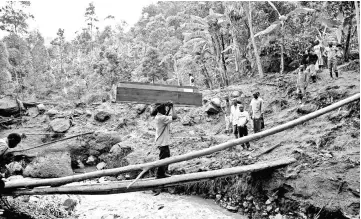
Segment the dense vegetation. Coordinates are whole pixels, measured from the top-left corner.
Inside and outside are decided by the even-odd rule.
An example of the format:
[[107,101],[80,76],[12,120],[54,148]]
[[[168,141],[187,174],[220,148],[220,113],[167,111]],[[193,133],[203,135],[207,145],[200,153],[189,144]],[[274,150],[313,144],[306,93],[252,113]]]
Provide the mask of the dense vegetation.
[[111,24],[102,29],[97,27],[98,19],[95,5],[91,3],[83,10],[85,27],[77,32],[76,37],[70,41],[65,40],[63,26],[59,28],[49,46],[45,45],[44,38],[38,30],[29,31],[27,22],[35,17],[28,12],[29,2],[17,2],[7,1],[0,13],[0,28],[10,33],[0,41],[0,94],[15,93],[36,98],[62,96],[68,99],[79,99],[90,93],[102,93],[110,91],[111,87],[119,81],[137,81],[188,85],[188,73],[195,74],[196,86],[211,89],[240,82],[247,77],[261,77],[265,74],[273,72],[285,73],[298,67],[299,53],[311,45],[315,40],[319,40],[325,45],[332,39],[342,44],[344,51],[343,61],[347,61],[351,50],[358,48],[355,6],[354,2],[185,2],[160,2],[143,8],[142,17],[129,31],[125,32],[126,22],[116,23],[114,15],[110,15],[105,18]]

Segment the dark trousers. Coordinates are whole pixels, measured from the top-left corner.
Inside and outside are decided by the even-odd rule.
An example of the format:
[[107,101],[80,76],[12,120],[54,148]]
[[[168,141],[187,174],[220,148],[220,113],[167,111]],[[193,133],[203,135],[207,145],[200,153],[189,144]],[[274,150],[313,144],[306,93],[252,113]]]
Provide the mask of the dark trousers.
[[260,117],[259,119],[253,119],[254,129],[254,133],[260,132],[261,130],[262,121]]
[[337,78],[338,76],[337,64],[337,60],[338,59],[334,58],[330,60],[328,60],[328,66],[330,74],[330,77],[333,78],[332,71],[333,69]]
[[238,137],[238,130],[237,125],[233,125],[233,134],[234,134],[237,139]]
[[[238,126],[237,129],[238,129],[238,133],[240,138],[248,135],[248,131],[247,126]],[[248,148],[250,147],[250,143],[249,142],[247,142],[243,144],[242,145],[243,148]]]
[[[169,146],[161,146],[159,147],[158,147],[160,151],[159,158],[159,160],[164,159],[170,157],[170,153]],[[160,177],[165,176],[165,174],[168,170],[168,165],[164,165],[166,166],[162,166],[158,167],[156,175],[159,177],[160,175]]]

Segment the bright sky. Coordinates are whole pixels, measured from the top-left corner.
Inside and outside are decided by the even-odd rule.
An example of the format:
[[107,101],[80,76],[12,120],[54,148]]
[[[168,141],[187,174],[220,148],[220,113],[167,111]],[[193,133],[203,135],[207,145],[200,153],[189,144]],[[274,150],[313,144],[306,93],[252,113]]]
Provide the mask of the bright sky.
[[[156,2],[155,0],[95,0],[72,0],[74,1],[66,0],[32,0],[29,10],[35,17],[35,20],[29,22],[30,29],[38,29],[42,35],[43,35],[47,42],[56,37],[57,30],[60,28],[65,29],[65,35],[67,40],[71,39],[75,36],[75,32],[80,30],[86,26],[84,15],[85,11],[91,1],[95,7],[95,12],[99,21],[98,26],[102,29],[106,23],[103,19],[109,15],[115,16],[115,21],[125,20],[128,24],[128,29],[136,23],[140,19],[142,8]],[[0,6],[2,6],[6,3],[1,1]]]

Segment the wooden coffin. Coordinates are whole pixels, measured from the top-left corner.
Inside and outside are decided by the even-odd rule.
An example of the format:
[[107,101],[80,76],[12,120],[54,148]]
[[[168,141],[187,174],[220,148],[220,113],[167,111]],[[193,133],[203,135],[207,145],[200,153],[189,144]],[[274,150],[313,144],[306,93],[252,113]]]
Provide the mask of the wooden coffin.
[[163,103],[171,100],[174,104],[179,105],[202,106],[202,94],[197,91],[199,90],[195,87],[187,86],[180,86],[157,84],[151,84],[132,82],[122,82],[117,85],[116,102],[131,102],[151,104],[156,103]]

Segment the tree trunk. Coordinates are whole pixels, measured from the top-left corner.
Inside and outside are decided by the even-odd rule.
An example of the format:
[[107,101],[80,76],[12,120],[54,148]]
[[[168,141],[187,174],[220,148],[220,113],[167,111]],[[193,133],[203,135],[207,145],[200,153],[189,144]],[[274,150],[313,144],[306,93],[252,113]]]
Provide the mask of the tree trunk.
[[[224,75],[225,86],[229,86],[229,82],[228,78],[227,69],[225,58],[225,57],[224,53],[221,53],[221,57],[223,69]],[[224,38],[222,34],[220,35],[221,41],[222,51],[224,51],[225,47]]]
[[282,34],[281,45],[281,53],[280,68],[280,74],[283,74],[284,72],[284,38]]
[[342,106],[360,99],[360,93],[359,93],[352,96],[326,107],[311,113],[289,122],[251,135],[236,139],[214,146],[197,151],[190,152],[185,154],[172,157],[143,164],[131,165],[122,167],[98,171],[52,179],[45,179],[29,181],[7,182],[5,184],[5,188],[9,189],[11,188],[34,187],[66,184],[72,182],[82,181],[88,179],[96,178],[104,176],[110,176],[136,170],[152,169],[153,168],[183,161],[211,154],[215,152],[223,150],[258,139],[289,129],[325,114],[331,111],[338,109]]
[[181,86],[179,73],[177,69],[177,64],[176,59],[173,55],[174,66],[174,70],[177,76],[178,87],[179,86]]
[[6,190],[1,194],[4,196],[34,195],[55,194],[81,194],[85,195],[108,194],[125,193],[139,191],[144,191],[159,188],[173,187],[181,183],[186,183],[219,177],[223,177],[231,175],[235,175],[245,173],[255,172],[267,169],[281,167],[296,162],[296,158],[283,158],[283,159],[265,162],[262,162],[249,165],[241,166],[210,171],[186,174],[178,175],[174,175],[170,178],[156,179],[145,179],[137,181],[135,184],[129,187],[127,186],[133,182],[129,181],[112,182],[104,184],[91,184],[71,186],[26,189],[14,190]]
[[360,13],[358,5],[358,1],[354,1],[356,11],[357,27],[357,32],[358,36],[357,34],[358,38],[357,36],[359,47],[360,49],[360,44],[359,40],[360,34]]
[[251,2],[249,2],[248,7],[248,17],[247,15],[250,31],[252,44],[253,44],[254,51],[256,59],[256,61],[260,78],[263,78],[264,74],[263,73],[262,67],[259,55],[257,49],[257,47],[255,41],[253,30],[252,24],[251,7]]
[[349,58],[349,48],[351,35],[352,29],[352,17],[349,25],[348,32],[345,44],[344,55],[344,61],[347,62],[348,62]]

